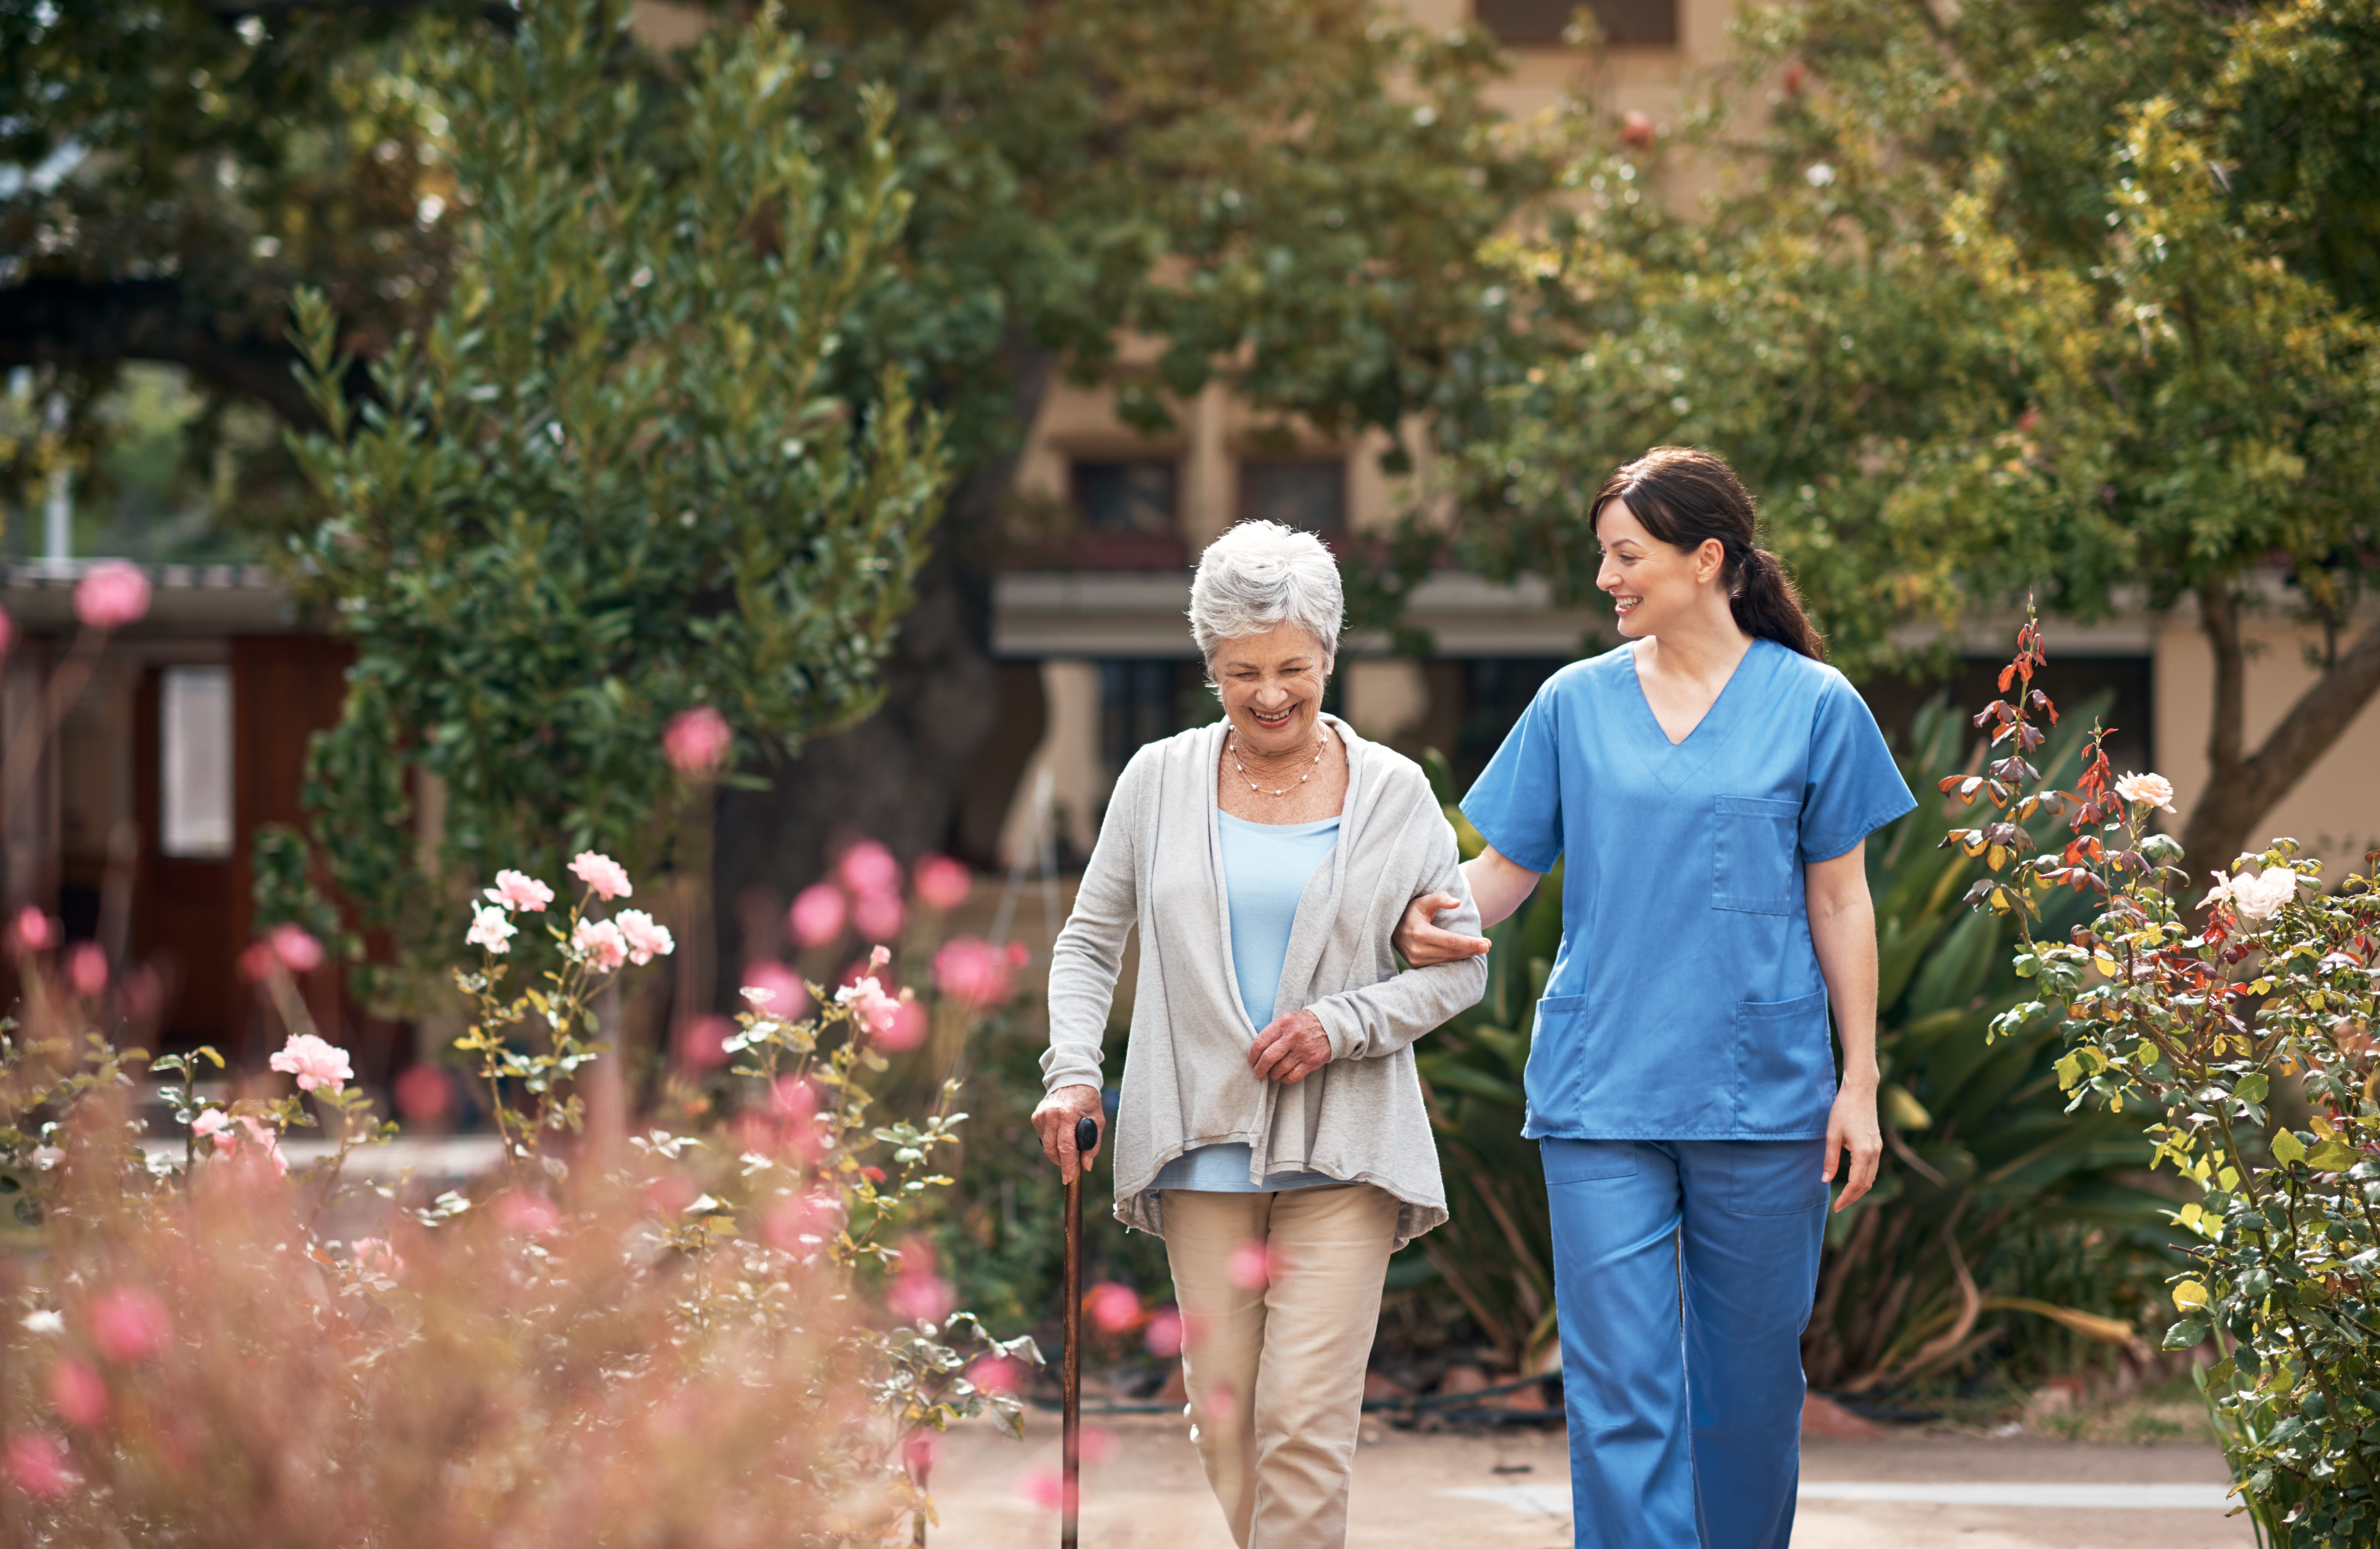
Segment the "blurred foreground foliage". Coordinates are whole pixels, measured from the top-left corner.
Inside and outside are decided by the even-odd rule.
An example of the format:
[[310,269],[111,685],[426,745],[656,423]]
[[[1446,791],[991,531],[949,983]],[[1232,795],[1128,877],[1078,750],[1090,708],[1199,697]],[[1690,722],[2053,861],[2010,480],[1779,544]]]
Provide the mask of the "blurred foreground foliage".
[[[916,1110],[878,1101],[909,1004],[965,1024],[972,1004],[865,985],[850,997],[810,984],[800,1006],[757,998],[723,1042],[728,1067],[674,1085],[668,1110],[699,1122],[606,1139],[580,1124],[589,1067],[613,1056],[597,1010],[620,961],[582,931],[593,896],[582,895],[557,940],[564,963],[508,998],[509,946],[462,974],[484,1017],[468,1036],[506,1122],[502,1165],[445,1193],[380,1168],[370,1184],[346,1178],[356,1155],[390,1138],[360,1090],[334,1080],[310,1091],[202,1092],[212,1050],[155,1060],[164,1086],[146,1092],[148,1056],[115,1041],[144,1012],[138,996],[78,979],[17,932],[25,998],[0,1047],[0,1543],[64,1549],[140,1543],[309,1542],[333,1522],[343,1541],[472,1546],[643,1542],[839,1549],[921,1530],[937,1434],[965,1415],[988,1414],[1021,1435],[1020,1390],[1041,1358],[1030,1337],[997,1340],[965,1310],[911,1228],[965,1119],[948,1083]],[[275,1066],[320,1072],[346,1060],[314,1036],[286,965],[267,948],[255,960],[307,1062]],[[321,1121],[337,1144],[305,1168],[289,1167],[285,1132]]]

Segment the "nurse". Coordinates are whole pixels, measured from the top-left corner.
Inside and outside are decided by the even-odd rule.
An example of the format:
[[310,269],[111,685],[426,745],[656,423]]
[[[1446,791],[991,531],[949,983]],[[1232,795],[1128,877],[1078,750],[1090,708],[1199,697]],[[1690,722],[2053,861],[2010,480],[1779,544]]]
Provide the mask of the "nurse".
[[[1524,1135],[1539,1139],[1550,1205],[1577,1542],[1602,1549],[1782,1549],[1793,1523],[1803,1383],[1798,1343],[1812,1306],[1829,1185],[1849,1159],[1838,1211],[1870,1189],[1881,1153],[1874,1032],[1877,951],[1862,841],[1914,805],[1864,702],[1833,668],[1777,557],[1755,545],[1755,503],[1722,459],[1696,449],[1660,447],[1621,468],[1598,490],[1591,514],[1623,646],[1560,671],[1545,684],[1461,805],[1488,846],[1463,867],[1484,924],[1508,916],[1563,857],[1563,939],[1536,1015]],[[1439,929],[1432,917],[1460,901],[1436,894],[1415,900],[1393,939],[1417,967],[1486,951],[1488,941]]]

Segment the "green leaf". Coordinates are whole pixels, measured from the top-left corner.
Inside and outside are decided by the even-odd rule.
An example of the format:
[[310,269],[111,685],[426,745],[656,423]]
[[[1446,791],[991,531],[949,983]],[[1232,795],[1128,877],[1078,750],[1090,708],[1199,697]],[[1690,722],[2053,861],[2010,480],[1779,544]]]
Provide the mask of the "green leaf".
[[2255,1071],[2239,1080],[2232,1087],[2232,1095],[2242,1101],[2260,1104],[2266,1099],[2270,1087],[2269,1078],[2262,1071]]
[[2317,1170],[2330,1172],[2343,1172],[2356,1166],[2363,1157],[2359,1150],[2337,1139],[2321,1140],[2306,1156],[2305,1160],[2310,1167]]
[[2163,1348],[2168,1350],[2180,1350],[2193,1348],[2204,1340],[2208,1332],[2207,1324],[2195,1319],[2188,1319],[2175,1324],[2169,1328],[2163,1341]]
[[2296,1133],[2287,1129],[2279,1129],[2275,1131],[2270,1142],[2271,1152],[2277,1162],[2286,1165],[2305,1160],[2308,1155],[2307,1147]]

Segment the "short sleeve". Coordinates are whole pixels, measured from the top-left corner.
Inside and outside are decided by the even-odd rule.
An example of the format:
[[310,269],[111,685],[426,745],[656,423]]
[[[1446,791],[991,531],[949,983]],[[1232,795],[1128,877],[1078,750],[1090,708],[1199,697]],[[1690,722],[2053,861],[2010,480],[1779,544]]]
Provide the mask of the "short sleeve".
[[1868,708],[1845,679],[1831,672],[1819,696],[1813,724],[1801,823],[1800,857],[1807,865],[1845,855],[1870,833],[1912,809],[1916,805]]
[[1460,805],[1464,815],[1496,851],[1525,869],[1540,873],[1549,871],[1562,853],[1562,805],[1559,676],[1541,687]]

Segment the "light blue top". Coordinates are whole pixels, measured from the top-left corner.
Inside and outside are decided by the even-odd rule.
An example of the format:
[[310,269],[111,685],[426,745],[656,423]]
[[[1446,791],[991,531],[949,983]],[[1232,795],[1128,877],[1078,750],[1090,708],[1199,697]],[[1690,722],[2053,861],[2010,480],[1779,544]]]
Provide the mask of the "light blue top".
[[1826,993],[1810,933],[1803,867],[1843,855],[1915,805],[1865,704],[1837,671],[1767,639],[1755,641],[1702,720],[1676,745],[1663,732],[1639,684],[1631,645],[1562,669],[1547,681],[1461,805],[1488,843],[1521,866],[1544,873],[1563,858],[1562,942],[1536,1008],[1525,1078],[1527,1137],[1650,1140],[1809,1139],[1824,1136],[1836,1084]]
[[[1271,1021],[1298,904],[1312,876],[1335,847],[1341,820],[1336,817],[1305,824],[1277,825],[1250,822],[1218,811],[1228,906],[1228,930],[1239,998],[1254,1028],[1260,1031]],[[1267,1175],[1261,1185],[1250,1181],[1251,1147],[1244,1143],[1195,1147],[1161,1168],[1153,1187],[1215,1192],[1269,1192],[1337,1184],[1342,1180],[1319,1172],[1282,1172]]]

